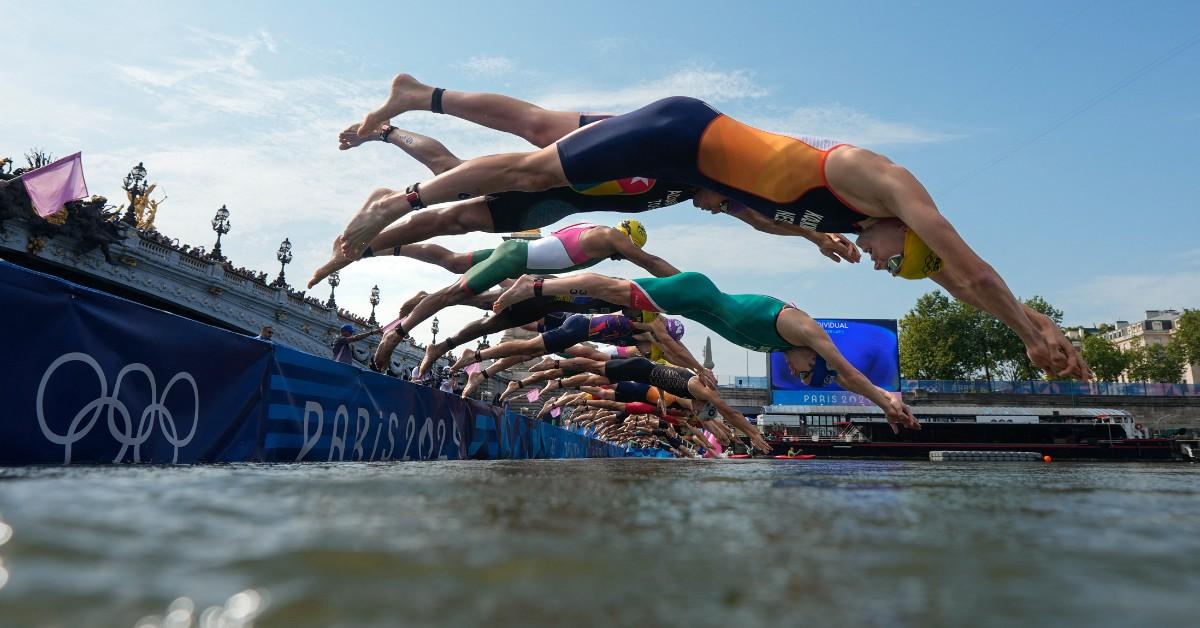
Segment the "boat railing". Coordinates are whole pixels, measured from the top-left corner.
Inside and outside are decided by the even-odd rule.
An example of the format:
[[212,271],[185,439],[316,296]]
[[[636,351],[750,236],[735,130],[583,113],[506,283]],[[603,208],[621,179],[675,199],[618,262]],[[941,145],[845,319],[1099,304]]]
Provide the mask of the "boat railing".
[[837,443],[860,442],[870,442],[869,438],[856,426],[851,426],[847,429],[836,430],[825,427],[809,428],[803,434],[792,433],[779,436],[775,439],[784,443]]

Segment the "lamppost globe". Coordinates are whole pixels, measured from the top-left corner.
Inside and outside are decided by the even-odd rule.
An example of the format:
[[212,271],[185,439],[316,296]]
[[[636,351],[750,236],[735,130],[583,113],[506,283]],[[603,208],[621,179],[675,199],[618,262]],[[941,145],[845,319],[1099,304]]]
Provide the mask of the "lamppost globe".
[[122,218],[122,222],[135,226],[137,221],[135,209],[138,203],[138,198],[144,195],[147,188],[146,181],[147,172],[142,162],[139,162],[139,164],[131,169],[123,181],[123,188],[129,195],[130,202],[126,212]]
[[378,324],[375,317],[375,308],[380,302],[380,291],[378,285],[376,285],[371,289],[369,301],[372,307],[370,316],[367,322],[374,327]]
[[329,299],[326,306],[332,309],[336,309],[335,292],[336,287],[340,284],[340,277],[338,272],[334,271],[328,278],[328,282],[331,287],[331,291]]
[[218,209],[211,222],[212,229],[217,233],[218,237],[213,250],[209,256],[213,259],[218,260],[224,259],[221,253],[221,237],[229,232],[231,228],[231,223],[229,220],[230,212],[224,204],[220,209]]
[[285,238],[276,253],[277,261],[281,262],[281,269],[279,275],[275,281],[274,285],[281,287],[286,287],[285,270],[285,266],[292,261],[293,255],[291,252],[292,246],[289,239]]
[[138,186],[140,184],[146,179],[147,172],[142,161],[137,166],[133,167],[124,180],[124,186],[126,189]]

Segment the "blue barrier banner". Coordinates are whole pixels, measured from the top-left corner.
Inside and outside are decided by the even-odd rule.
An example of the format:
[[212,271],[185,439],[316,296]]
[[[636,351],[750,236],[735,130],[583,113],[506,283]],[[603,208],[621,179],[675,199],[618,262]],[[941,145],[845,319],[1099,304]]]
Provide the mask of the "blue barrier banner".
[[284,347],[277,347],[270,371],[266,427],[264,439],[264,459],[269,461],[422,460],[465,458],[469,442],[469,428],[478,413],[491,416],[499,412],[476,402],[461,399],[437,390],[412,384]]
[[9,409],[0,423],[0,464],[139,463],[186,463],[260,461],[453,460],[471,458],[613,457],[631,455],[626,450],[494,407],[199,323],[0,261],[0,322],[8,332],[5,378],[0,378],[0,391]]
[[6,369],[0,385],[8,410],[0,426],[0,463],[20,464],[109,463],[117,462],[180,463],[245,460],[256,456],[265,375],[270,358],[270,345],[5,263],[0,263],[0,324],[6,331]]
[[905,393],[920,390],[941,393],[992,393],[1050,395],[1099,395],[1122,396],[1164,396],[1181,397],[1200,396],[1200,386],[1188,384],[1108,382],[1047,381],[1043,380],[1008,381],[965,380],[904,380],[902,388]]

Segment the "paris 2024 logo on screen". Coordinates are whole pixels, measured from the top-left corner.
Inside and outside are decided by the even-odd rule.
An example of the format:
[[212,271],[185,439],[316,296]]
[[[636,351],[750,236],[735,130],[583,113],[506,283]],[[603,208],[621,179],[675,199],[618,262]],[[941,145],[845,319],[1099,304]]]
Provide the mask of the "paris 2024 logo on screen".
[[[842,354],[873,383],[886,391],[898,392],[900,388],[897,330],[897,321],[893,319],[815,319],[822,325]],[[823,358],[818,357],[808,385],[791,373],[782,353],[772,353],[770,361],[772,403],[795,405],[859,405],[867,402],[861,397],[845,391],[836,381],[837,373],[827,365]]]

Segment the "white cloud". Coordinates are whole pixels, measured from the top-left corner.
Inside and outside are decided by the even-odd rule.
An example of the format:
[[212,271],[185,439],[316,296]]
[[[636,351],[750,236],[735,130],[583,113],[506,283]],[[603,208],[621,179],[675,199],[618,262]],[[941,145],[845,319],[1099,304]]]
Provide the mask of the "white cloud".
[[1135,319],[1147,309],[1174,309],[1195,308],[1200,306],[1200,271],[1185,271],[1172,273],[1110,275],[1094,277],[1077,286],[1064,290],[1061,297],[1062,308],[1069,315],[1073,312],[1087,312],[1094,320],[1075,322],[1085,323]]
[[769,94],[767,89],[755,83],[751,73],[743,70],[725,71],[711,69],[693,68],[679,71],[659,79],[644,80],[630,86],[617,89],[605,89],[560,87],[538,97],[538,104],[551,109],[595,111],[626,111],[668,96],[685,95],[717,103],[760,98]]
[[515,62],[507,57],[490,55],[477,55],[469,58],[465,61],[454,66],[473,75],[483,77],[496,77],[510,73],[516,68]]
[[755,126],[781,133],[834,138],[861,146],[944,142],[960,138],[960,136],[923,128],[909,123],[889,121],[837,104],[800,107],[779,115],[752,116],[747,121]]

